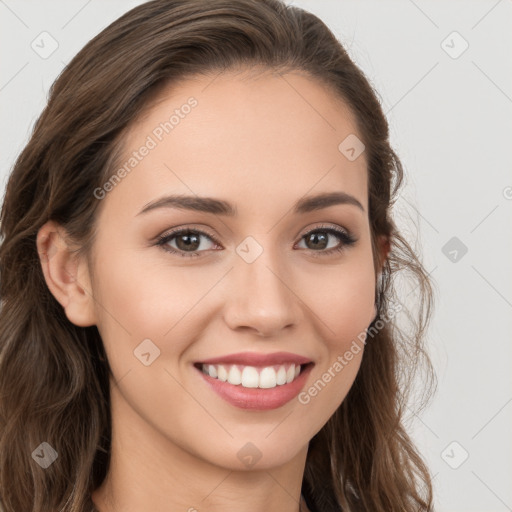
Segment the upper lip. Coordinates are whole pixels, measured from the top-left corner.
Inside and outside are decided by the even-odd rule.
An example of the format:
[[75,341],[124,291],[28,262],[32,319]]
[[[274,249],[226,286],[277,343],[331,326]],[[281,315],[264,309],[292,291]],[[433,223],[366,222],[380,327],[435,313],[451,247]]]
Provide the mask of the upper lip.
[[301,365],[312,362],[310,358],[287,352],[278,352],[266,354],[251,352],[241,352],[217,357],[201,361],[198,363],[207,364],[236,364],[248,366],[269,366],[287,363],[293,363]]

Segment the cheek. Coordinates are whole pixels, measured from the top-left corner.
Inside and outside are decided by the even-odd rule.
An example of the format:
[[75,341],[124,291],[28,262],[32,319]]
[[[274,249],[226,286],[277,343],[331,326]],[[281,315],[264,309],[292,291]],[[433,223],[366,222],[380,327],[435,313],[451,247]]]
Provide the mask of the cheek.
[[345,345],[358,336],[362,330],[366,329],[373,319],[375,312],[374,308],[375,296],[375,279],[372,258],[362,253],[360,257],[354,257],[346,264],[341,265],[335,272],[333,269],[325,270],[323,275],[319,273],[308,284],[307,293],[304,300],[315,314],[322,329],[323,339],[330,350],[343,349]]
[[340,267],[337,273],[330,272],[329,279],[317,279],[318,286],[308,296],[307,304],[315,314],[310,315],[316,323],[316,330],[323,342],[320,364],[315,366],[309,385],[298,399],[309,410],[310,414],[326,421],[335,411],[344,399],[353,383],[359,370],[364,351],[364,342],[366,335],[366,330],[374,317],[375,282],[372,258],[363,257],[357,260],[352,260],[350,265]]
[[112,370],[116,364],[121,372],[133,363],[133,352],[143,340],[150,339],[160,350],[160,361],[178,358],[191,342],[197,332],[206,327],[200,323],[209,318],[205,309],[207,301],[202,301],[222,274],[222,271],[213,271],[206,268],[181,266],[175,263],[167,263],[163,257],[143,259],[131,248],[132,252],[119,250],[108,258],[102,259],[105,263],[99,267],[94,290],[99,320],[98,327],[109,357],[112,362]]

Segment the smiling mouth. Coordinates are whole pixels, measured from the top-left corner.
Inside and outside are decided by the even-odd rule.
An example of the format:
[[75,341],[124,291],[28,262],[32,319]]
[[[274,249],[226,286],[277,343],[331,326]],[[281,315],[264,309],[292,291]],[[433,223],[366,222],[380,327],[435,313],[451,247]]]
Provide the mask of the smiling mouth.
[[285,363],[275,365],[259,366],[255,366],[236,364],[211,364],[195,363],[194,366],[200,371],[212,378],[236,386],[247,388],[271,389],[291,383],[307,368],[315,364],[311,362],[306,364]]

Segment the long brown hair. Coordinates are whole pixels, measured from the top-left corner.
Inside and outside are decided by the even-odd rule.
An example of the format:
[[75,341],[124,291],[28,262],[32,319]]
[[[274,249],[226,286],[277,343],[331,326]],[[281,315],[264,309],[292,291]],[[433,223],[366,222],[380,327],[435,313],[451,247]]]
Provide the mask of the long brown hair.
[[[376,242],[378,235],[388,235],[392,248],[376,281],[377,318],[373,321],[359,372],[345,400],[310,443],[301,491],[310,505],[318,511],[432,511],[432,487],[429,471],[403,426],[410,386],[420,368],[425,392],[418,403],[423,407],[436,383],[432,367],[424,348],[424,340],[433,305],[433,287],[424,267],[391,218],[391,210],[404,177],[402,166],[388,140],[388,124],[373,88],[324,23],[311,13],[275,0],[153,0],[131,10],[94,37],[66,67],[51,88],[48,104],[36,123],[30,140],[19,156],[10,175],[1,212],[0,355],[0,504],[5,512],[36,511],[87,512],[94,509],[90,494],[101,484],[108,470],[111,439],[109,380],[110,370],[97,327],[79,327],[71,323],[45,283],[36,246],[37,229],[52,218],[79,244],[79,252],[88,255],[93,242],[99,204],[93,191],[107,181],[120,153],[124,133],[162,88],[195,74],[214,73],[236,68],[261,67],[278,71],[299,70],[328,86],[353,111],[366,149],[370,222],[375,269],[380,265]],[[414,280],[417,299],[415,313],[403,306],[409,320],[408,328],[399,329],[391,314],[392,305],[401,304],[396,284],[399,275]],[[58,452],[58,461],[43,471],[30,454],[43,442],[47,442]]]

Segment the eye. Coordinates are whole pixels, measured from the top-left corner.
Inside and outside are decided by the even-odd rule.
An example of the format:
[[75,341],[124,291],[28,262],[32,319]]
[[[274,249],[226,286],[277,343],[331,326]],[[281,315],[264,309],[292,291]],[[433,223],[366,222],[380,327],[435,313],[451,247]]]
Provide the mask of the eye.
[[[346,231],[337,227],[327,226],[321,226],[309,231],[301,237],[301,242],[303,241],[310,247],[305,247],[312,251],[314,257],[323,256],[327,256],[344,250],[348,247],[354,244],[357,240],[353,235]],[[329,238],[336,238],[341,242],[334,246],[329,247]],[[327,248],[329,250],[322,250]]]
[[[206,245],[200,241],[202,237],[209,239],[214,242],[217,243],[213,236],[203,231],[187,228],[183,229],[179,229],[163,235],[159,236],[156,245],[160,246],[168,252],[184,257],[193,257],[200,256],[200,252],[209,248],[203,246]],[[177,246],[173,247],[171,244],[174,240],[175,238]],[[203,250],[197,252],[198,248]]]
[[[202,237],[219,246],[220,245],[212,234],[206,232],[201,230],[189,228],[180,228],[159,236],[155,245],[160,246],[167,252],[183,257],[196,257],[202,255],[200,253],[212,248],[202,242]],[[305,241],[307,249],[311,252],[314,257],[323,256],[327,256],[341,251],[354,244],[357,240],[352,234],[340,228],[331,226],[320,226],[302,235],[300,242]],[[330,239],[338,239],[339,243],[337,245],[329,247]]]

